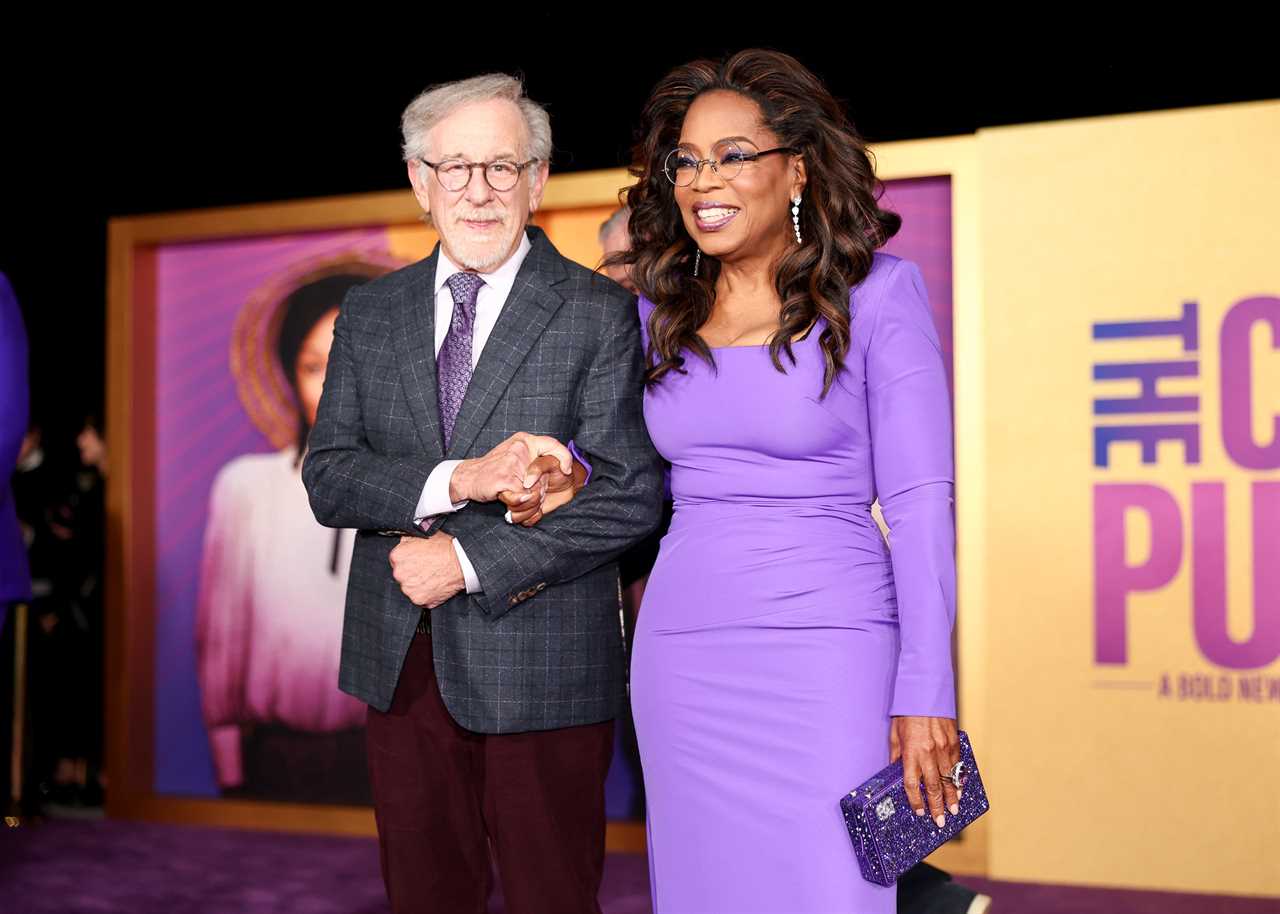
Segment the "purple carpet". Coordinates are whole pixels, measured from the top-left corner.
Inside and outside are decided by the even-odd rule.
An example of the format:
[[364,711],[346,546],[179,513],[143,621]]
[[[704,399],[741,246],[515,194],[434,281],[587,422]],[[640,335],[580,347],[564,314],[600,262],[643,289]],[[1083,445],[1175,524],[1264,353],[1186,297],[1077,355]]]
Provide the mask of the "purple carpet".
[[[37,826],[0,830],[0,909],[9,914],[69,914],[123,912],[130,914],[383,914],[388,911],[379,875],[376,844],[372,839],[305,836],[112,821],[78,822],[56,821]],[[963,883],[993,896],[992,914],[1280,914],[1280,900],[1092,889],[963,879]],[[602,899],[605,914],[649,914],[647,870],[644,857],[618,854],[607,860]],[[494,898],[490,912],[502,912],[501,898]]]

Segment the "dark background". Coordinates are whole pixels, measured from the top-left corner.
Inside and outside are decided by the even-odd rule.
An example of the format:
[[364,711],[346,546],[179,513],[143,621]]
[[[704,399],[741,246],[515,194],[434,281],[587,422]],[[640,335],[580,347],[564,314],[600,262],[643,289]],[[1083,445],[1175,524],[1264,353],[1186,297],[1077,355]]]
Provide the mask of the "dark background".
[[[104,387],[106,226],[112,216],[395,189],[407,185],[399,150],[398,116],[406,104],[427,85],[494,70],[523,73],[529,94],[550,109],[556,147],[552,173],[626,165],[635,119],[652,85],[673,65],[750,46],[774,47],[795,54],[847,103],[857,125],[871,142],[961,134],[996,125],[1280,97],[1276,52],[1245,53],[1239,38],[1263,27],[1240,22],[1231,43],[1199,39],[1177,46],[1145,39],[1092,37],[1055,48],[1011,37],[977,39],[959,29],[939,33],[930,43],[909,39],[912,11],[890,22],[847,20],[825,31],[821,15],[794,27],[777,7],[778,25],[750,30],[722,26],[752,16],[741,6],[640,7],[631,19],[486,8],[491,20],[480,21],[481,8],[399,8],[394,20],[353,24],[339,18],[313,34],[298,29],[256,39],[249,23],[220,38],[200,20],[159,22],[165,34],[130,40],[80,38],[80,46],[26,47],[20,30],[8,35],[13,52],[4,64],[0,150],[0,270],[8,275],[22,303],[32,343],[33,414],[57,438],[72,433],[87,413],[101,414]],[[680,29],[649,24],[676,19]]]

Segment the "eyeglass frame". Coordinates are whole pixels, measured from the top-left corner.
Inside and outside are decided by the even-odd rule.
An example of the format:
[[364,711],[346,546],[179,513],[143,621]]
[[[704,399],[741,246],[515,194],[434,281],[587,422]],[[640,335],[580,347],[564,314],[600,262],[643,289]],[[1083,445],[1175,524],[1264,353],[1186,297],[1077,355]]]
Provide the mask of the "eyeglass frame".
[[[737,176],[725,177],[720,173],[718,160],[711,158],[698,160],[692,165],[695,169],[693,180],[686,184],[678,184],[667,168],[667,163],[672,155],[683,147],[677,145],[664,157],[663,172],[671,184],[676,187],[689,187],[697,183],[704,166],[710,164],[714,173],[726,182],[734,180]],[[752,153],[746,153],[739,144],[733,143],[743,154],[743,163],[754,161],[764,156],[781,152],[797,155],[802,154],[800,149],[789,146],[781,146]]]
[[[522,163],[501,159],[475,163],[469,162],[463,159],[446,159],[434,164],[424,157],[420,156],[419,161],[431,168],[442,188],[451,193],[462,191],[470,185],[476,167],[482,167],[482,175],[487,186],[492,190],[499,193],[504,193],[513,190],[518,183],[525,169],[542,161],[540,158],[534,157]],[[516,178],[510,187],[502,188],[495,187],[489,178],[487,171],[488,167],[499,163],[510,164],[516,169]],[[456,163],[466,167],[468,171],[467,180],[457,188],[449,188],[440,176],[438,168],[449,163]]]

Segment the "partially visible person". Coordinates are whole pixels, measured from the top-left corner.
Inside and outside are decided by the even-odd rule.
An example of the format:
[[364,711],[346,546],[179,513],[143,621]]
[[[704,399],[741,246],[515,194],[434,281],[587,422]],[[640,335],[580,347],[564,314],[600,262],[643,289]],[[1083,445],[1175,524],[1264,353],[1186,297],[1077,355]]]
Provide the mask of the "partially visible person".
[[105,557],[105,483],[108,470],[108,455],[99,418],[91,415],[86,418],[75,440],[78,463],[70,472],[61,512],[71,534],[67,541],[67,599],[77,631],[78,686],[67,693],[66,720],[83,722],[77,737],[70,741],[74,806],[102,806],[107,778],[103,769],[103,738],[105,622],[102,580]]
[[77,776],[67,752],[67,724],[62,713],[66,692],[74,687],[60,671],[74,671],[66,662],[66,651],[75,645],[75,631],[66,601],[69,589],[63,574],[68,528],[59,513],[66,487],[66,478],[47,449],[44,426],[34,419],[23,437],[12,482],[13,499],[30,577],[28,645],[27,712],[30,716],[28,749],[29,773],[41,804],[72,805]]
[[[13,656],[13,638],[8,622],[10,605],[27,602],[31,597],[31,583],[26,548],[18,517],[11,483],[28,429],[29,414],[28,359],[26,334],[19,306],[7,277],[0,273],[0,652],[0,669],[8,670],[7,658]],[[0,758],[7,761],[11,756],[11,716],[14,697],[11,691],[13,675],[0,676]]]
[[[628,650],[637,612],[643,597],[645,583],[658,551],[658,545],[671,520],[669,475],[664,486],[664,518],[658,529],[643,541],[630,549],[619,558],[624,604],[629,622],[628,633]],[[600,270],[630,291],[635,292],[636,288],[631,278],[631,266],[620,258],[630,249],[629,219],[631,210],[625,205],[613,213],[600,227],[598,235],[604,259]]]
[[624,253],[630,248],[629,223],[630,208],[624,206],[613,213],[600,227],[598,236],[603,252],[604,262],[600,270],[633,293],[637,291],[630,275],[630,265],[620,261],[615,255]]
[[368,805],[371,801],[364,737],[365,705],[337,688],[343,612],[354,532],[320,526],[311,512],[300,468],[323,388],[338,308],[347,291],[369,280],[365,275],[337,274],[300,285],[284,302],[274,352],[296,399],[299,418],[296,441],[278,452],[238,456],[224,466],[213,482],[197,603],[197,672],[218,788],[225,795],[267,800]]
[[897,882],[897,903],[896,914],[993,914],[992,898],[953,880],[950,874],[925,862],[921,862],[904,873]]
[[[660,542],[670,523],[672,511],[669,481],[667,476],[664,481],[663,514],[658,529],[621,555],[618,560],[622,593],[626,647],[629,659],[634,637],[638,613],[649,572],[657,556]],[[630,291],[636,292],[629,265],[616,256],[626,253],[630,246],[629,221],[630,209],[623,205],[601,224],[598,234],[603,256],[601,271]],[[645,816],[644,784],[636,735],[629,705],[618,718],[619,741],[622,757],[631,775],[633,789],[628,801],[626,817],[639,819]]]
[[31,596],[28,560],[18,521],[11,483],[28,426],[29,403],[27,342],[23,320],[17,301],[7,277],[0,273],[0,630],[4,627],[7,608],[10,604],[29,600]]
[[30,701],[34,768],[44,812],[55,816],[74,808],[103,805],[102,735],[104,625],[101,586],[104,541],[103,476],[105,449],[96,433],[97,419],[89,418],[72,444],[69,434],[45,435],[37,424],[30,430],[15,482],[18,509],[27,539],[32,573],[32,607]]

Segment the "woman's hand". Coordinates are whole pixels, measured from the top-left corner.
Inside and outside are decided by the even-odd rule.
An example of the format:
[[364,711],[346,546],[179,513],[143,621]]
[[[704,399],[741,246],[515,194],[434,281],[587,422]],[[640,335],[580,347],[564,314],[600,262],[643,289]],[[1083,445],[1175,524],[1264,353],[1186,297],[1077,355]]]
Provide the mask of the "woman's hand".
[[547,454],[537,458],[528,467],[527,476],[538,476],[537,481],[530,487],[537,497],[521,502],[522,492],[502,492],[499,496],[510,511],[513,523],[529,527],[534,526],[544,516],[569,503],[586,482],[586,468],[575,459],[572,463],[572,474],[563,473],[556,455]]
[[904,716],[892,718],[890,736],[890,763],[902,758],[904,767],[904,785],[910,804],[917,815],[925,815],[925,805],[921,798],[920,781],[924,781],[930,814],[939,828],[944,827],[946,810],[954,815],[959,813],[958,803],[961,792],[960,785],[944,778],[960,759],[960,747],[956,722],[949,718]]

